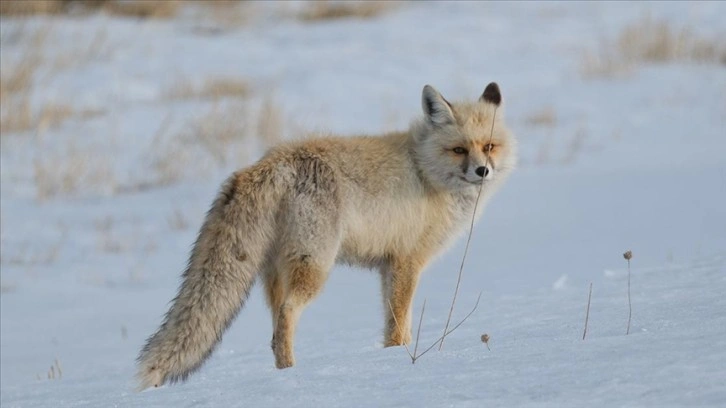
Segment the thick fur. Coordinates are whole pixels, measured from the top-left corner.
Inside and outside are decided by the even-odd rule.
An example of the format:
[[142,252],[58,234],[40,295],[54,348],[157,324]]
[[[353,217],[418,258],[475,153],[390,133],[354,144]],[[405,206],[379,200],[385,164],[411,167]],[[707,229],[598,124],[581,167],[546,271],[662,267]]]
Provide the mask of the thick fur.
[[271,150],[258,163],[231,176],[222,187],[205,220],[191,254],[179,292],[158,331],[150,337],[138,357],[140,389],[185,379],[207,359],[244,303],[258,275],[262,278],[273,321],[272,347],[277,368],[294,366],[293,343],[297,321],[303,308],[320,292],[334,263],[347,263],[377,269],[381,275],[385,317],[384,340],[386,346],[400,345],[411,341],[411,306],[419,275],[427,263],[465,229],[473,214],[477,193],[482,190],[477,214],[516,164],[516,142],[503,122],[501,111],[494,112],[502,99],[496,84],[490,84],[477,102],[449,104],[433,87],[426,86],[422,94],[423,118],[414,122],[408,132],[372,137],[321,138],[284,144]]

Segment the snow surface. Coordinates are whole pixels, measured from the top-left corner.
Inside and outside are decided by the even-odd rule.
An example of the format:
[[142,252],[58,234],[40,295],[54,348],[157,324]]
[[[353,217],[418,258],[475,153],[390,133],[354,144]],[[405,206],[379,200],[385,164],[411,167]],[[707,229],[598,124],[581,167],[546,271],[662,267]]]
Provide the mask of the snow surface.
[[[2,260],[0,400],[3,407],[330,406],[455,406],[725,406],[726,398],[726,68],[685,62],[640,66],[629,75],[613,78],[583,78],[579,72],[582,56],[645,14],[724,39],[726,3],[406,3],[374,19],[306,23],[264,12],[247,24],[208,34],[191,15],[173,20],[130,20],[97,15],[81,18],[2,20],[2,36],[22,23],[29,27],[53,24],[44,53],[58,55],[89,45],[101,29],[104,47],[91,58],[52,75],[39,72],[32,100],[71,101],[75,107],[106,111],[87,120],[73,119],[40,134],[2,134],[1,169]],[[492,201],[475,229],[455,314],[460,320],[484,291],[477,312],[447,339],[443,352],[433,350],[412,365],[403,348],[382,348],[382,308],[376,274],[337,266],[323,293],[303,314],[296,340],[297,367],[282,371],[275,370],[269,344],[271,324],[259,287],[206,365],[185,384],[134,393],[135,358],[146,337],[156,329],[175,292],[198,226],[219,184],[234,167],[250,164],[263,150],[252,141],[242,158],[198,173],[192,170],[176,183],[140,191],[116,192],[101,186],[41,201],[35,199],[34,162],[56,157],[62,163],[70,145],[88,160],[104,161],[120,184],[137,182],[149,172],[154,135],[168,116],[176,129],[211,106],[208,102],[166,100],[162,93],[180,77],[197,81],[220,76],[247,78],[257,95],[270,91],[290,122],[288,138],[297,137],[295,129],[314,129],[342,133],[372,133],[404,127],[419,111],[421,86],[432,83],[449,99],[476,98],[490,80],[500,83],[506,106],[505,116],[520,141],[521,166]],[[464,246],[463,238],[424,273],[415,301],[415,316],[426,298],[421,346],[429,346],[443,328]],[[627,335],[627,267],[621,253],[632,248],[632,334]],[[525,119],[544,108],[554,110],[557,120],[553,126],[532,126]],[[1,47],[3,68],[23,53],[9,42]],[[594,286],[586,341],[581,340],[589,282]],[[62,367],[62,379],[48,380],[47,371],[56,358]],[[187,228],[174,228],[169,221],[176,210],[187,220]],[[194,161],[210,160],[200,151],[190,152]],[[489,333],[491,351],[479,340]]]

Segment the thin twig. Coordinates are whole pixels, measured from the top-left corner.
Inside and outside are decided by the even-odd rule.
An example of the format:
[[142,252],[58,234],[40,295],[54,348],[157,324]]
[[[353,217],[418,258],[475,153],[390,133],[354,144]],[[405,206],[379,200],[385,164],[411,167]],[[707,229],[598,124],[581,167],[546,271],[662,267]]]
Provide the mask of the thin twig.
[[431,346],[430,346],[419,355],[415,357],[418,359],[429,351],[438,343],[444,338],[453,332],[471,316],[477,308],[479,304],[482,293],[481,291],[478,296],[477,300],[474,306],[470,312],[457,324],[450,330],[442,335],[441,337],[435,340]]
[[58,373],[58,378],[61,379],[62,377],[62,371],[60,363],[58,359],[56,357],[55,361],[55,365],[57,369]]
[[[459,270],[454,294],[444,330],[440,342],[438,350],[442,349],[443,345],[452,316],[460,285],[464,266],[472,235],[479,201],[483,190],[484,182],[482,177],[482,183],[478,192],[473,212],[465,248]],[[495,107],[493,114],[489,142],[490,147],[493,137],[494,122],[496,118],[497,107]],[[485,167],[488,167],[490,158],[491,146],[486,154]]]
[[420,316],[419,325],[418,323],[417,333],[414,350],[413,355],[412,364],[414,364],[417,357],[417,351],[419,343],[420,334],[426,303],[426,299],[424,299],[424,300]]
[[[388,302],[395,325],[399,332],[401,332],[402,331],[395,316],[390,300]],[[412,360],[412,364],[415,363],[416,358],[410,351],[407,344],[404,342],[403,344],[405,348],[405,349]]]
[[591,301],[592,289],[592,283],[590,283],[590,287],[586,312],[586,316],[584,329],[583,336],[583,340],[585,340],[586,335],[587,331],[589,316],[590,305]]
[[628,322],[627,326],[626,335],[629,335],[632,314],[631,293],[631,278],[630,259],[627,259],[628,267],[628,299],[629,311]]
[[[474,306],[468,314],[458,323],[454,327],[437,339],[426,349],[419,355],[416,354],[418,348],[420,333],[426,300],[424,300],[419,325],[417,332],[416,343],[413,355],[405,343],[404,344],[405,349],[412,361],[412,364],[415,364],[415,361],[432,349],[446,336],[452,333],[460,326],[475,312],[479,305],[482,292],[480,292],[477,298],[477,300]],[[389,307],[391,310],[395,324],[400,332],[400,327],[397,320],[393,314],[393,309],[389,300]]]

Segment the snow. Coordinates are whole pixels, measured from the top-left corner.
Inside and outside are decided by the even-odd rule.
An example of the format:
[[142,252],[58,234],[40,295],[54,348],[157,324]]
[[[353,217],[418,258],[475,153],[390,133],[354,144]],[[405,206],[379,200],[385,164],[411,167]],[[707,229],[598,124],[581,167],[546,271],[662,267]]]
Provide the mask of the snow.
[[[306,23],[275,15],[275,6],[290,11],[292,6],[261,5],[260,19],[211,35],[201,34],[193,16],[170,20],[132,20],[100,15],[72,18],[35,17],[24,21],[2,18],[2,37],[24,23],[26,29],[52,24],[31,100],[71,101],[75,109],[99,109],[105,113],[85,119],[71,118],[56,128],[2,135],[0,155],[2,290],[0,297],[0,402],[3,407],[322,406],[723,406],[726,396],[726,209],[726,96],[726,71],[723,66],[682,62],[640,65],[631,74],[614,78],[584,78],[578,73],[583,54],[645,14],[694,29],[707,38],[724,38],[725,3],[421,3],[405,3],[373,19]],[[287,138],[299,137],[298,129],[350,134],[402,129],[420,110],[420,89],[429,82],[450,99],[476,98],[490,80],[501,84],[506,119],[520,141],[521,166],[489,204],[474,232],[454,317],[461,320],[483,290],[479,309],[448,338],[442,351],[433,350],[412,364],[403,348],[382,348],[382,308],[376,274],[336,266],[323,294],[303,313],[296,340],[296,367],[277,371],[269,347],[272,326],[259,287],[206,365],[186,383],[134,393],[135,358],[146,337],[156,329],[175,292],[194,236],[219,184],[232,169],[252,163],[263,151],[253,140],[240,140],[239,158],[218,166],[200,147],[191,147],[182,179],[167,185],[125,190],[89,183],[77,191],[40,201],[36,197],[34,165],[55,159],[61,169],[73,154],[106,168],[120,186],[132,186],[149,176],[155,156],[155,134],[169,116],[171,135],[211,109],[211,101],[164,99],[164,92],[181,78],[196,83],[217,77],[241,77],[253,85],[250,110],[270,93],[286,117]],[[415,299],[414,317],[427,299],[420,347],[431,345],[443,329],[465,244],[463,238],[425,271]],[[88,50],[102,32],[101,50],[65,69],[52,71],[54,56]],[[621,253],[632,248],[632,328],[627,337],[627,265]],[[549,107],[557,114],[553,126],[528,125],[528,116]],[[3,69],[22,56],[23,50],[9,41],[1,46]],[[589,283],[593,290],[587,338],[582,340]],[[60,380],[47,380],[48,368],[57,358],[64,372]],[[169,220],[177,210],[188,226],[175,228]],[[491,351],[479,338],[489,333]]]

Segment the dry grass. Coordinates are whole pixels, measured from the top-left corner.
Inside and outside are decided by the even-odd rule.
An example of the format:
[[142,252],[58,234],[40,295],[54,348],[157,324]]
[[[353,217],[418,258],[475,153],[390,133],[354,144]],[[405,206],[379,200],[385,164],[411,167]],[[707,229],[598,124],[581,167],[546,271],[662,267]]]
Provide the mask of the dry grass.
[[[120,184],[113,170],[111,160],[79,150],[72,141],[54,149],[39,148],[39,154],[31,164],[37,199],[42,201],[83,192],[110,194],[140,191],[172,183],[186,177],[200,177],[215,167],[223,168],[232,159],[236,165],[245,163],[248,150],[277,143],[282,137],[282,114],[269,99],[259,111],[259,118],[249,116],[248,101],[251,92],[247,81],[233,77],[211,78],[197,86],[188,81],[181,81],[165,94],[168,99],[192,99],[210,102],[212,110],[183,124],[183,130],[165,142],[153,144],[152,173],[149,179]],[[104,113],[98,110],[79,109],[62,100],[34,100],[38,67],[46,62],[50,70],[44,75],[53,76],[58,70],[76,67],[102,54],[108,42],[105,30],[100,31],[63,60],[47,56],[45,52],[50,47],[45,43],[52,28],[50,24],[30,29],[22,23],[3,30],[2,45],[14,47],[21,53],[14,55],[16,61],[4,61],[0,84],[0,129],[3,135],[24,132],[33,132],[38,136],[72,118],[83,119]],[[170,126],[168,122],[157,132],[165,135],[154,139],[169,139],[166,135]],[[259,136],[251,135],[256,124]]]
[[28,33],[21,31],[15,33],[16,41],[21,42],[22,52],[18,60],[11,64],[4,65],[0,75],[0,134],[26,130],[32,127],[33,121],[33,115],[30,103],[30,93],[38,66],[41,60],[41,53],[44,47],[50,28],[47,26]]
[[707,39],[699,37],[690,28],[677,28],[664,21],[655,21],[648,17],[637,24],[626,27],[620,35],[617,42],[617,46],[623,58],[630,61],[656,62],[689,61],[726,64],[726,39]]
[[52,25],[48,24],[39,27],[33,31],[27,32],[22,26],[9,37],[15,36],[16,46],[23,50],[17,60],[4,66],[0,75],[0,134],[4,135],[12,133],[34,130],[42,131],[59,125],[66,120],[73,117],[77,117],[85,119],[104,113],[100,110],[84,109],[78,110],[66,102],[48,101],[39,101],[40,108],[34,111],[31,104],[31,96],[37,71],[43,61],[42,54],[46,46],[46,41],[52,29]]
[[[25,92],[31,87],[33,80],[40,58],[35,49],[30,49],[26,48],[23,56],[15,65],[5,68],[0,75],[0,98],[4,99],[10,96]],[[34,47],[38,46],[37,41],[31,41],[29,46]]]
[[164,98],[170,100],[201,99],[207,99],[216,100],[224,98],[245,98],[249,96],[250,92],[250,88],[248,82],[239,78],[227,77],[222,77],[218,78],[210,78],[200,85],[195,84],[187,80],[179,80],[164,93]]
[[555,110],[551,107],[546,107],[542,109],[531,113],[525,117],[525,123],[528,125],[538,127],[554,127],[557,123],[557,115]]
[[[246,102],[237,100],[225,103],[215,102],[208,112],[197,117],[192,118],[182,125],[182,132],[170,132],[171,119],[167,118],[158,131],[151,146],[151,156],[153,179],[139,183],[136,189],[142,190],[173,183],[190,176],[199,177],[209,172],[213,167],[224,168],[232,155],[236,164],[245,162],[249,139],[248,110]],[[199,155],[205,152],[209,155]]]
[[255,9],[252,7],[254,2],[235,0],[206,0],[208,1],[195,2],[196,10],[196,19],[203,22],[209,22],[213,24],[212,26],[203,27],[196,27],[197,33],[216,33],[224,29],[228,29],[245,25],[255,17]]
[[12,133],[28,130],[33,128],[34,121],[29,99],[27,96],[17,96],[12,98],[4,97],[0,99],[0,135],[5,135]]
[[282,111],[271,98],[267,98],[258,109],[252,109],[248,100],[243,99],[219,100],[212,103],[211,109],[202,115],[191,118],[180,126],[181,131],[172,130],[172,120],[169,116],[162,124],[156,133],[150,152],[151,156],[153,180],[147,180],[135,187],[139,190],[170,184],[189,177],[200,177],[215,169],[225,169],[230,163],[235,167],[244,165],[248,160],[250,151],[275,145],[283,139],[285,124]]
[[317,0],[309,3],[298,16],[301,20],[309,22],[327,20],[333,20],[347,18],[353,18],[364,19],[377,17],[393,8],[396,4],[392,1],[341,1]]
[[568,144],[566,149],[565,154],[561,159],[561,164],[570,164],[574,163],[576,159],[580,156],[584,147],[586,139],[588,138],[588,134],[587,130],[584,126],[580,126],[575,132]]
[[112,47],[108,41],[108,35],[106,27],[99,28],[88,43],[80,42],[62,53],[57,54],[51,64],[54,71],[59,70],[68,70],[80,67],[86,64],[106,58],[112,53]]
[[105,216],[105,217],[94,220],[94,225],[97,237],[96,245],[98,250],[107,253],[119,253],[124,252],[130,249],[130,243],[122,241],[113,231],[115,222],[112,216]]
[[103,11],[116,16],[136,18],[168,18],[176,15],[182,2],[178,0],[1,0],[0,5],[0,15],[4,16],[23,17],[41,14],[50,14],[87,13]]
[[4,107],[0,111],[0,132],[4,135],[12,133],[35,130],[41,132],[56,127],[65,121],[71,118],[78,118],[85,119],[97,116],[104,112],[100,110],[90,109],[76,110],[70,105],[63,103],[50,102],[42,104],[39,112],[35,113],[32,111],[29,97],[25,94],[3,100]]
[[74,109],[69,105],[61,103],[48,103],[43,106],[35,121],[37,128],[44,129],[49,127],[53,127],[58,125],[67,119],[75,115]]
[[176,15],[182,2],[177,0],[126,0],[124,1],[107,1],[103,2],[103,10],[108,13],[117,16],[137,18],[169,18]]
[[182,211],[177,208],[167,218],[168,223],[171,229],[179,231],[180,230],[185,230],[189,228],[189,223]]
[[[3,137],[9,134],[34,131],[38,135],[42,135],[46,130],[57,127],[71,118],[86,119],[104,113],[97,109],[77,109],[69,103],[72,98],[60,100],[31,100],[36,83],[37,71],[43,62],[43,54],[46,48],[46,40],[51,33],[52,23],[48,23],[29,30],[22,24],[17,25],[15,32],[5,31],[8,36],[3,36],[3,46],[17,47],[21,51],[16,60],[5,63],[0,76],[0,133]],[[65,144],[62,149],[49,150],[39,147],[40,155],[33,162],[34,178],[38,199],[42,201],[63,194],[73,193],[89,186],[94,186],[109,191],[115,189],[108,159],[102,159],[78,150],[71,144]],[[51,76],[55,74],[54,69],[45,74]]]
[[63,12],[66,7],[67,3],[66,1],[53,0],[2,0],[0,3],[0,16],[26,16],[42,14],[57,14]]
[[692,29],[685,27],[676,27],[665,21],[657,21],[646,15],[638,21],[625,27],[614,41],[602,41],[600,48],[596,53],[587,53],[583,58],[581,65],[581,73],[583,77],[613,77],[622,76],[631,72],[640,64],[647,63],[689,62],[726,65],[726,40],[719,38],[706,38],[698,36]]
[[165,19],[172,18],[178,15],[182,8],[191,6],[196,9],[198,18],[210,20],[224,27],[230,27],[242,25],[252,18],[248,2],[239,0],[205,0],[201,1],[181,0],[0,0],[0,15],[7,17],[27,17],[35,15],[59,15],[64,14],[79,15],[102,12],[119,17],[143,19]]
[[22,243],[17,250],[13,251],[12,255],[3,257],[2,262],[3,264],[19,266],[46,265],[50,265],[56,262],[60,254],[61,249],[66,238],[67,234],[67,230],[62,230],[62,237],[54,243],[45,247],[33,250],[30,249],[31,245],[28,243]]
[[191,131],[183,135],[186,139],[206,150],[214,160],[222,165],[226,164],[229,152],[237,150],[234,145],[248,137],[248,113],[247,104],[243,102],[236,102],[222,105],[217,104],[205,115],[193,122],[190,127]]
[[[58,359],[56,358],[53,363],[50,367],[46,375],[48,380],[58,380],[62,379],[63,373],[62,368]],[[36,379],[40,379],[40,375],[38,374]]]
[[64,150],[45,157],[38,157],[34,162],[34,180],[36,188],[36,198],[41,202],[62,195],[70,195],[87,189],[114,194],[119,188],[111,167],[111,162],[108,157],[101,157],[78,149],[71,145]]
[[590,282],[588,300],[587,304],[586,313],[586,314],[583,333],[583,338],[582,336],[583,342],[586,338],[587,330],[588,326],[589,316],[591,301],[593,284],[591,283]]
[[257,137],[264,143],[266,147],[270,147],[279,143],[283,138],[284,129],[283,114],[281,110],[270,97],[263,104],[257,119]]

